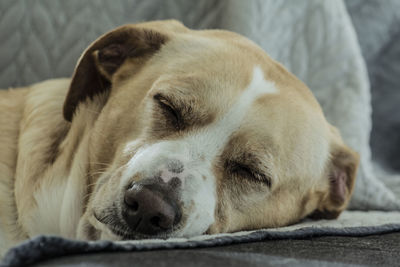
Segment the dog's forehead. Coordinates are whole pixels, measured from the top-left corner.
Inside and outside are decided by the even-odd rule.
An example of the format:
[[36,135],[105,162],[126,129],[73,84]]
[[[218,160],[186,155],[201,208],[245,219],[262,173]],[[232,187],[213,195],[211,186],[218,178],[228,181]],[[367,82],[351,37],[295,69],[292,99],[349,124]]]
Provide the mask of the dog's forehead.
[[233,103],[224,109],[216,120],[216,121],[193,134],[187,137],[189,143],[194,144],[192,145],[198,144],[195,150],[207,158],[212,159],[222,151],[234,132],[239,131],[244,119],[255,102],[259,97],[270,94],[279,94],[278,90],[272,82],[268,81],[264,78],[264,74],[262,70],[259,66],[254,66],[252,73],[252,78],[250,83],[233,99]]
[[[312,106],[320,112],[320,107],[308,87],[276,61],[269,57],[265,51],[249,39],[235,33],[221,30],[214,30],[198,31],[190,30],[183,33],[175,34],[165,46],[160,53],[161,57],[157,57],[156,61],[161,60],[161,65],[165,69],[165,65],[172,71],[176,71],[180,73],[192,72],[200,74],[198,76],[211,81],[218,87],[229,89],[222,92],[228,100],[232,94],[239,93],[248,87],[249,84],[256,81],[260,82],[262,77],[266,81],[274,83],[278,87],[283,89],[282,94],[300,94],[299,101]],[[258,67],[258,74],[263,73],[263,75],[254,76],[254,70]]]

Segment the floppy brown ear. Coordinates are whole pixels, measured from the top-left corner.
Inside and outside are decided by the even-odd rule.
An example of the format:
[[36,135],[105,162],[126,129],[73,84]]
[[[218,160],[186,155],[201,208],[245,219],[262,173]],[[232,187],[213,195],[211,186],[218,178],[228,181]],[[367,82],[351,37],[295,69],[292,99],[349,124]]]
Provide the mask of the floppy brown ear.
[[329,191],[319,204],[319,206],[316,211],[310,215],[311,218],[316,219],[336,219],[347,206],[352,194],[355,182],[359,160],[358,154],[343,144],[339,145],[335,145],[332,150],[330,162],[328,168],[328,174],[326,178],[329,179]]
[[141,57],[145,58],[154,53],[165,43],[167,38],[162,34],[153,30],[136,27],[133,25],[127,25],[118,28],[102,36],[90,45],[82,55],[74,71],[68,94],[64,103],[63,113],[66,120],[71,121],[75,111],[79,103],[100,93],[107,92],[112,86],[112,76],[128,58],[136,58]]

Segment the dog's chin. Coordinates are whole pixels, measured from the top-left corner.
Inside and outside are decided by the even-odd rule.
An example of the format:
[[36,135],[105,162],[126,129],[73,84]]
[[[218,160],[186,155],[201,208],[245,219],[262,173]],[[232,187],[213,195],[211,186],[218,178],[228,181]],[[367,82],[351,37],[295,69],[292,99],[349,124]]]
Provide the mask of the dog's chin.
[[169,233],[165,233],[153,235],[147,235],[131,231],[129,232],[124,229],[123,229],[118,225],[104,225],[105,229],[100,230],[100,239],[103,240],[132,240],[153,239],[166,239],[170,238],[175,237],[173,232]]
[[115,241],[128,240],[153,239],[166,239],[174,237],[177,237],[176,231],[164,232],[152,235],[148,235],[136,232],[131,230],[128,226],[116,219],[109,223],[105,222],[94,213],[88,221],[88,223],[91,225],[87,227],[84,239],[95,240],[111,240]]
[[102,212],[98,212],[103,216],[98,216],[94,210],[87,210],[80,220],[77,231],[77,238],[83,240],[108,240],[115,241],[130,240],[153,239],[185,238],[188,238],[205,234],[214,234],[219,232],[217,231],[209,231],[213,229],[213,227],[202,228],[202,230],[198,229],[194,231],[189,227],[193,224],[186,225],[187,219],[184,218],[181,222],[172,229],[168,231],[149,235],[137,232],[132,229],[123,221],[122,216],[118,216],[118,213],[108,213],[104,215]]

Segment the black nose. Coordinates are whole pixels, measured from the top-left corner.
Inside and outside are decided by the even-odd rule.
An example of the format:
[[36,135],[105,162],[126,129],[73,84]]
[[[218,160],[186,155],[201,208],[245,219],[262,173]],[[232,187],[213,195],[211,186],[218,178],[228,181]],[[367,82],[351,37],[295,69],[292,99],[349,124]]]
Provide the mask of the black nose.
[[131,229],[136,232],[149,235],[153,235],[170,230],[180,221],[180,213],[175,200],[167,197],[165,192],[161,192],[157,190],[153,190],[142,186],[138,188],[134,186],[125,192],[124,200],[126,208],[126,211],[123,215],[125,220]]

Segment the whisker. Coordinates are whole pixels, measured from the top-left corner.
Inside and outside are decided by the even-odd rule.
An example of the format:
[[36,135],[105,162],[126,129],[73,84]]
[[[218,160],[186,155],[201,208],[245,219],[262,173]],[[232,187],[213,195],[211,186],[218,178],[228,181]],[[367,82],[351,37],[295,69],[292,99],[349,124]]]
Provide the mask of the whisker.
[[85,204],[86,202],[92,195],[92,193],[87,193],[89,194],[84,195],[83,199],[82,199]]
[[93,175],[104,174],[108,172],[109,171],[98,171],[94,172],[91,172],[92,177]]
[[89,107],[85,107],[85,111],[87,111],[94,114],[100,114],[101,111],[96,110],[88,108]]
[[89,164],[100,165],[107,166],[111,166],[112,164],[111,163],[97,162],[88,162]]

